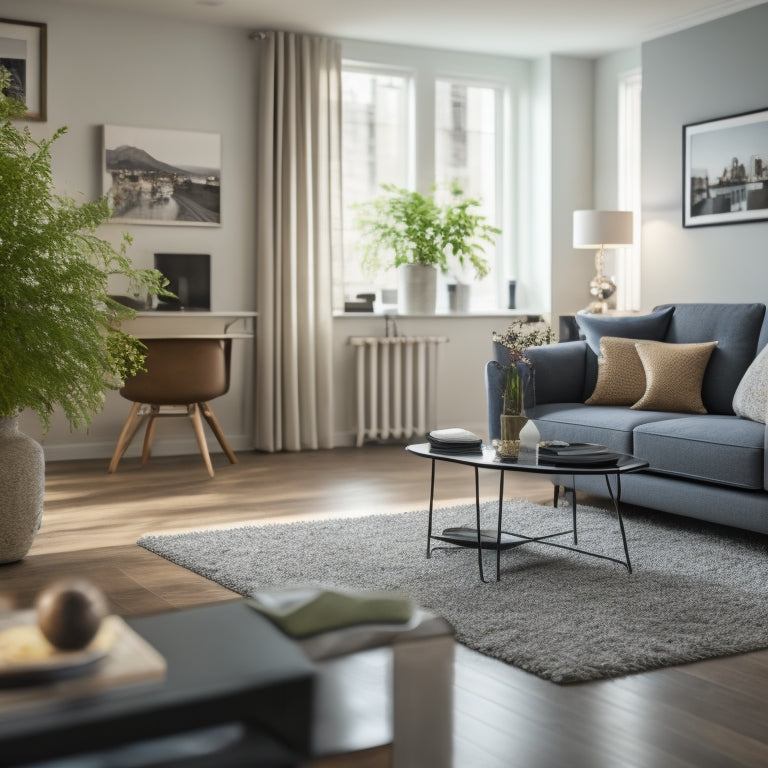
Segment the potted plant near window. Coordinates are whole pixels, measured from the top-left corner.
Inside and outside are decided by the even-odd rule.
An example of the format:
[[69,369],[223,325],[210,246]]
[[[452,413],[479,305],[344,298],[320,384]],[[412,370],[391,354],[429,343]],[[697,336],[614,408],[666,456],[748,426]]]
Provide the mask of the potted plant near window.
[[53,192],[50,145],[67,130],[61,127],[50,140],[33,141],[28,128],[18,129],[12,121],[24,117],[26,105],[4,94],[9,82],[8,73],[0,67],[0,281],[0,563],[16,562],[27,554],[41,522],[44,484],[43,452],[40,444],[18,431],[18,417],[25,408],[37,412],[44,430],[48,429],[54,410],[59,407],[72,427],[83,425],[103,406],[105,389],[118,387],[126,377],[142,370],[144,358],[142,342],[120,330],[121,321],[134,315],[133,310],[111,299],[108,292],[109,276],[117,274],[148,294],[164,293],[162,276],[154,270],[134,270],[125,254],[126,235],[119,249],[94,234],[96,227],[111,215],[105,199],[80,204]]
[[363,266],[369,273],[394,267],[399,270],[399,310],[406,314],[429,314],[435,311],[437,271],[447,273],[451,265],[473,269],[477,279],[486,276],[491,266],[483,256],[485,243],[493,244],[501,230],[490,225],[477,210],[480,203],[477,199],[466,197],[456,183],[450,185],[448,202],[440,205],[435,199],[435,188],[427,195],[390,185],[383,185],[384,195],[357,206],[358,216],[356,224],[361,234],[360,248]]

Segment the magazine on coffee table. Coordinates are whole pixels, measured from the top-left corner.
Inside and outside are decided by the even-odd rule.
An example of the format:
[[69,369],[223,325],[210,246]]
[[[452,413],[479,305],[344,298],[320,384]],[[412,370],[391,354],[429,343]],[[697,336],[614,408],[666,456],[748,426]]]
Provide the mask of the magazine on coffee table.
[[574,465],[608,465],[617,463],[621,455],[603,445],[588,443],[569,443],[562,441],[546,441],[539,444],[539,463]]

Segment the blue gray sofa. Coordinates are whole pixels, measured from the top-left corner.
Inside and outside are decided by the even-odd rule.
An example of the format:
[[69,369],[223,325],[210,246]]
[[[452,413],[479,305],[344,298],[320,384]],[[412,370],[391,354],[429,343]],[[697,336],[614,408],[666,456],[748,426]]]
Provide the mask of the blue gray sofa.
[[[622,500],[632,504],[768,534],[768,441],[765,423],[734,413],[734,394],[743,391],[742,379],[760,383],[758,365],[762,359],[768,360],[768,350],[756,361],[768,342],[768,320],[764,303],[740,304],[676,304],[657,307],[649,315],[624,317],[593,315],[577,316],[582,339],[527,350],[535,371],[526,410],[540,431],[541,439],[597,443],[649,460],[650,469],[622,478]],[[700,392],[706,414],[634,409],[627,405],[585,405],[596,385],[601,338],[606,336],[661,341],[670,344],[695,344],[718,341],[705,367]],[[498,361],[490,361],[486,367],[490,439],[498,438],[501,401],[505,371]],[[603,496],[607,494],[603,477],[576,477],[575,490]],[[558,476],[552,482],[571,487],[575,478]]]

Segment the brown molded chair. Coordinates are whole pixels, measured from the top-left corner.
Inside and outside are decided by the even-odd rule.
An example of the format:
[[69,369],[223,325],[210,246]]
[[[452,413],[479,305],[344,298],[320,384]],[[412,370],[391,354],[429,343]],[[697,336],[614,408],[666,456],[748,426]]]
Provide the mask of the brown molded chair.
[[[210,476],[214,475],[202,425],[201,414],[207,421],[231,463],[238,463],[207,401],[225,394],[229,388],[231,340],[215,338],[195,338],[143,339],[147,348],[146,371],[128,379],[120,392],[123,397],[134,402],[122,430],[108,470],[111,474],[116,471],[118,463],[142,422],[148,417],[142,455],[142,467],[148,463],[157,418],[167,416],[188,416],[191,420],[203,458]],[[175,411],[161,411],[162,406],[177,406]],[[187,411],[179,411],[178,406],[185,406]]]

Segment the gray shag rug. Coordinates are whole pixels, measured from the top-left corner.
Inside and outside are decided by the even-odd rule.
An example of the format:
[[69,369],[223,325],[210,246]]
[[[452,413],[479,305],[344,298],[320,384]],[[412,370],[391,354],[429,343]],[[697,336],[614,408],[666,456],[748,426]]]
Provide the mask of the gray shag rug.
[[[427,511],[412,512],[144,536],[137,544],[244,596],[268,588],[311,584],[348,589],[393,589],[406,591],[417,603],[451,621],[458,641],[472,649],[558,683],[601,679],[768,647],[768,537],[635,510],[624,514],[633,574],[619,564],[533,543],[501,553],[501,581],[484,584],[479,580],[476,549],[439,550],[426,559]],[[506,502],[504,529],[531,535],[570,529],[570,509],[554,509],[522,501]],[[579,546],[620,558],[624,557],[615,514],[579,505]],[[448,526],[474,525],[474,504],[435,510],[435,533]],[[484,503],[482,527],[495,528],[496,503]],[[495,578],[495,552],[485,551],[486,578]]]

